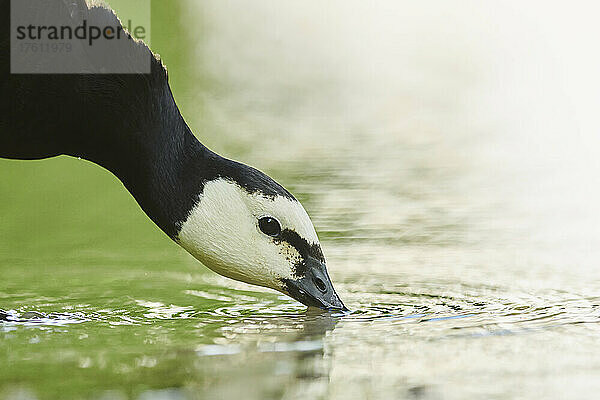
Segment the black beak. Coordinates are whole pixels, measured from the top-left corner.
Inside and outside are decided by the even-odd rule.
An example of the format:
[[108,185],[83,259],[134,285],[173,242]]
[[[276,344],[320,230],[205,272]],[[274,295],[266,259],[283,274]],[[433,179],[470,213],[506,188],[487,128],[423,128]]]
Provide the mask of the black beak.
[[298,279],[284,279],[286,294],[298,301],[310,307],[317,307],[322,309],[331,310],[349,311],[338,296],[328,275],[325,264],[312,257],[306,258],[306,274],[302,277]]

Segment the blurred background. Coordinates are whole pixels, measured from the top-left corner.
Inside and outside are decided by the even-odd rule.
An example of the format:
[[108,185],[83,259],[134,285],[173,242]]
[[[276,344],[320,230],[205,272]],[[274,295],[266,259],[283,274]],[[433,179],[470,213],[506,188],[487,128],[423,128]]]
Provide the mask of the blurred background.
[[[298,398],[343,399],[586,398],[600,387],[600,215],[600,158],[600,61],[598,7],[594,2],[502,1],[302,1],[182,0],[152,3],[152,48],[167,66],[174,95],[188,124],[203,143],[221,155],[251,164],[274,177],[301,200],[315,223],[336,289],[353,313],[344,317],[307,313],[299,303],[276,293],[218,277],[195,261],[154,226],[114,176],[90,162],[64,157],[32,162],[0,160],[0,308],[26,321],[0,324],[0,396],[12,399],[89,398],[94,399]],[[136,15],[126,0],[108,0],[123,20]]]

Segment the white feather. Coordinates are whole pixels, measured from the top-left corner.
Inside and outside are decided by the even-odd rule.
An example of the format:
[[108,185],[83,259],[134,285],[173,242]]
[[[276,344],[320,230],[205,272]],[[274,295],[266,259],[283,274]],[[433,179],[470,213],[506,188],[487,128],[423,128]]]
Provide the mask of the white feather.
[[301,258],[295,248],[284,242],[275,243],[273,239],[260,231],[258,227],[258,219],[264,216],[274,217],[280,222],[281,228],[293,230],[310,243],[318,243],[318,238],[308,215],[300,203],[283,196],[272,198],[266,197],[258,193],[251,194],[232,181],[220,178],[206,183],[200,199],[183,224],[178,237],[180,245],[205,265],[217,273],[237,280],[282,290],[281,278],[293,279],[294,264]]

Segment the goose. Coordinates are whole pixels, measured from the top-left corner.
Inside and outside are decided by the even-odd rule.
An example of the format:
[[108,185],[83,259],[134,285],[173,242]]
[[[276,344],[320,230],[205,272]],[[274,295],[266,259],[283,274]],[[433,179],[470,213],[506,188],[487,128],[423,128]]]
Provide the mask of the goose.
[[[81,25],[118,28],[126,33],[118,45],[79,42],[80,52],[71,58],[84,73],[40,73],[60,56],[56,54],[38,58],[22,66],[27,74],[11,63],[10,20],[10,0],[0,0],[0,5],[4,18],[0,40],[0,158],[25,160],[42,159],[64,155],[85,159],[106,169],[117,177],[147,215],[165,234],[212,271],[229,278],[279,291],[308,306],[329,310],[348,310],[337,294],[327,271],[325,258],[313,224],[300,202],[284,187],[258,169],[223,157],[210,150],[195,137],[180,113],[169,85],[166,67],[143,41],[135,39],[126,31],[113,10],[105,6],[88,5],[85,0],[29,0],[20,3],[32,17],[45,24],[59,20],[72,26]],[[142,73],[125,70],[140,56],[147,56],[149,70]],[[126,69],[108,74],[107,65]]]

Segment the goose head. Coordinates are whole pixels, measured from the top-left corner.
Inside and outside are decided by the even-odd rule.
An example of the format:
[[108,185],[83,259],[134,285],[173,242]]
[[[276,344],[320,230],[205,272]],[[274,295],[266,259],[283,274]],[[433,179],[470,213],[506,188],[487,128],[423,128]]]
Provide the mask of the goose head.
[[218,274],[240,281],[277,290],[310,307],[337,310],[347,310],[335,291],[326,269],[325,259],[314,227],[305,209],[288,191],[262,172],[242,164],[236,163],[230,170],[220,169],[220,175],[205,181],[196,203],[181,226],[177,239],[178,243],[199,261]]

